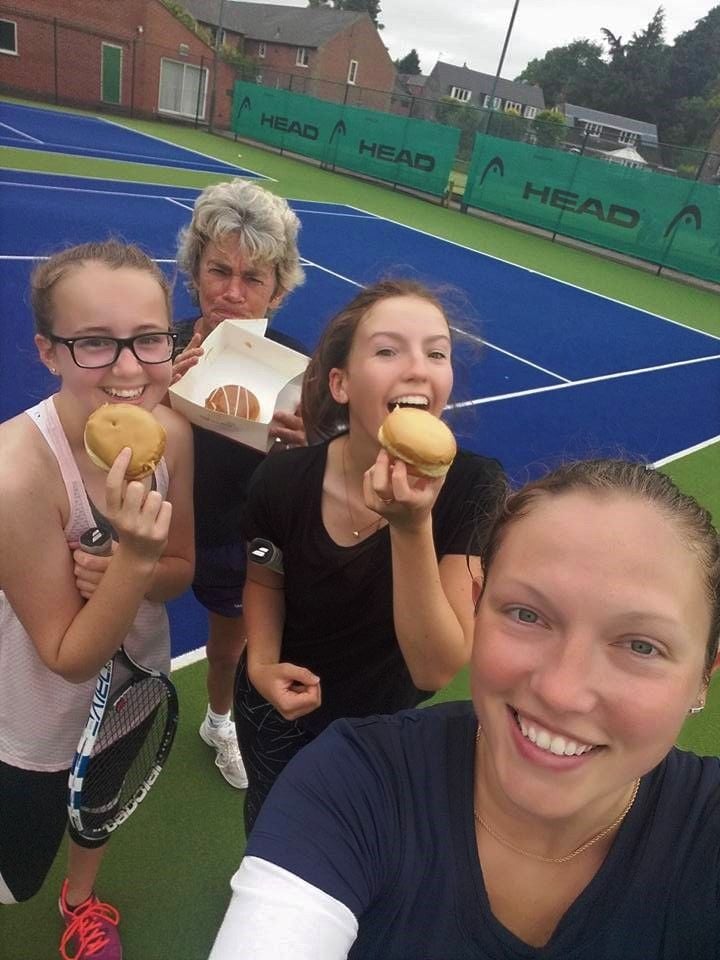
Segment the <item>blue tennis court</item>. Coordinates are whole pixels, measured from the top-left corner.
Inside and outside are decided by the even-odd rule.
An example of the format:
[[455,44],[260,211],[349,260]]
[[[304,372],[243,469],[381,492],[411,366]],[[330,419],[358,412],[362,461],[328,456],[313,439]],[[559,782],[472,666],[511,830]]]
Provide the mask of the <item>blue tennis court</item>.
[[[464,332],[456,338],[456,387],[448,418],[462,445],[499,458],[512,478],[518,479],[562,458],[623,453],[656,462],[717,438],[720,390],[720,339],[348,206],[297,200],[292,204],[302,221],[301,246],[308,280],[278,315],[276,325],[312,349],[327,318],[363,284],[387,273],[400,273],[433,283],[452,284],[467,296],[460,310]],[[3,171],[0,176],[4,199],[0,237],[0,275],[5,293],[6,348],[0,354],[0,419],[15,414],[51,391],[50,379],[35,357],[26,288],[33,259],[66,245],[111,234],[144,245],[172,275],[177,232],[188,221],[196,191],[183,188]],[[172,605],[175,654],[202,644],[206,630],[199,610],[187,597]],[[176,285],[176,316],[189,317],[195,312],[181,282]]]
[[107,119],[21,105],[0,101],[0,145],[42,151],[171,167],[254,178],[264,176],[255,172],[182,147],[160,138],[135,131]]

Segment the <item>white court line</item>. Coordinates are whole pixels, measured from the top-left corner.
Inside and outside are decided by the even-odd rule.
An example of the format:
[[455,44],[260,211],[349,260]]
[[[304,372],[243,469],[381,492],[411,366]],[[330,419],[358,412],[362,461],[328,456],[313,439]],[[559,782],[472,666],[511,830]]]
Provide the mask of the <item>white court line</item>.
[[720,434],[707,440],[677,452],[653,463],[652,466],[655,468],[659,468],[667,464],[713,445],[720,442]]
[[0,126],[1,126],[17,134],[22,137],[32,141],[39,144],[43,144],[43,141],[28,134],[4,122],[0,122]]
[[[50,259],[50,255],[12,255],[0,254],[0,261],[37,261]],[[172,264],[176,263],[175,258],[157,258],[153,257],[154,262]]]
[[[25,168],[18,168],[3,166],[2,171],[34,174],[44,177],[60,177],[79,180],[97,180],[110,183],[122,183],[144,185],[161,189],[167,188],[168,190],[179,189],[201,191],[202,187],[183,186],[176,184],[165,184],[139,180],[119,180],[107,176],[84,174],[71,174],[52,171],[29,171]],[[31,183],[17,183],[9,181],[9,185],[38,186],[42,185]],[[81,189],[81,188],[68,188],[66,189]]]
[[[178,202],[163,194],[138,193],[130,191],[126,191],[104,190],[92,188],[86,188],[66,186],[58,186],[47,184],[40,184],[0,180],[0,186],[12,186],[44,190],[74,192],[97,194],[107,197],[116,196],[122,196],[138,198],[169,200],[172,202]],[[157,185],[161,190],[164,185]],[[124,181],[109,181],[115,183]]]
[[[255,174],[258,178],[273,182],[278,182],[276,179],[264,174],[259,173],[246,166],[241,166],[183,145],[152,134],[147,133],[115,121],[110,120],[104,117],[97,116],[94,118],[100,121],[149,139],[155,140],[161,143],[180,149],[185,150],[191,153],[230,167],[237,167],[237,176],[243,171]],[[228,175],[233,171],[227,171]],[[224,171],[218,171],[219,174]]]
[[182,208],[191,212],[194,210],[194,204],[187,206],[188,201],[183,201],[175,199],[171,197],[166,197],[162,198],[169,202],[179,206]]
[[301,209],[293,208],[295,213],[302,213],[317,216],[341,217],[353,219],[378,219],[372,215],[353,213],[337,213],[328,211],[305,210]]
[[204,646],[199,647],[173,658],[171,662],[171,671],[173,672],[205,659],[206,655]]
[[488,347],[496,351],[506,355],[517,361],[534,368],[567,384],[575,382],[516,354],[480,337],[456,327],[452,326],[449,328],[458,335],[477,342],[479,345]]
[[634,376],[642,374],[702,363],[710,361],[720,360],[720,354],[679,361],[648,367],[602,375],[559,384],[554,384],[522,391],[463,401],[448,405],[447,409],[460,409],[508,399],[511,399],[582,386],[589,384]]
[[313,267],[336,278],[348,283],[361,289],[364,285],[347,277],[306,258],[301,257],[301,265]]
[[[374,219],[383,220],[411,231],[436,239],[495,261],[514,267],[519,270],[580,291],[629,308],[638,311],[706,337],[720,341],[720,335],[712,334],[676,320],[643,309],[638,306],[552,276],[505,259],[415,227],[411,226],[381,215],[370,214]],[[344,204],[365,214],[370,212],[351,204]]]

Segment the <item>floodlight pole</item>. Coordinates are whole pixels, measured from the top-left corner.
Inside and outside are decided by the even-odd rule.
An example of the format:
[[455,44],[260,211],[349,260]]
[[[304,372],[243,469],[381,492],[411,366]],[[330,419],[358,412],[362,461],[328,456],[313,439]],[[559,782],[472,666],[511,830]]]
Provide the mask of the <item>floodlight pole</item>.
[[214,126],[217,96],[217,79],[219,52],[221,44],[221,39],[223,31],[223,20],[225,0],[220,0],[219,12],[217,29],[215,38],[212,75],[212,86],[209,123],[208,132],[214,133]]
[[515,0],[513,10],[505,37],[504,43],[501,54],[490,95],[490,109],[491,113],[488,114],[488,122],[486,126],[486,132],[489,127],[491,114],[495,109],[495,96],[496,90],[501,73],[514,24],[520,0]]

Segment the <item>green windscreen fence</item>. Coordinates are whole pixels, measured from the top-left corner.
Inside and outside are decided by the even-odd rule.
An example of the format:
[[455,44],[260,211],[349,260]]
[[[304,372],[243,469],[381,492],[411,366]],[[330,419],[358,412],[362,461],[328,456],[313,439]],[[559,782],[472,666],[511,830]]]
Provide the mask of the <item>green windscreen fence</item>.
[[285,90],[278,90],[238,81],[234,89],[232,130],[239,135],[316,159],[325,164],[339,167],[439,196],[445,192],[458,146],[460,131],[455,128],[327,101]]
[[611,249],[713,281],[720,281],[720,186],[693,181],[554,149],[479,134],[476,138],[463,203]]

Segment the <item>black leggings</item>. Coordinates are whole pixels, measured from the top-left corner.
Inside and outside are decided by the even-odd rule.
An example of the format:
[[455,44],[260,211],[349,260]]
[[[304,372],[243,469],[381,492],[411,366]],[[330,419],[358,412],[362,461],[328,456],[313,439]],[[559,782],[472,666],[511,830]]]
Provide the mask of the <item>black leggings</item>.
[[[66,803],[68,784],[68,770],[53,772],[39,772],[20,769],[0,761],[0,868],[1,888],[6,886],[15,901],[27,900],[39,891],[59,849],[67,823]],[[82,846],[91,847],[99,846],[107,841],[91,842],[80,838],[71,827],[70,836]],[[7,902],[7,894],[0,901]]]
[[249,835],[263,803],[276,779],[290,760],[305,746],[314,739],[314,735],[303,729],[297,721],[287,721],[258,693],[249,680],[246,667],[246,659],[244,655],[239,662],[235,680],[234,713],[237,736],[248,778],[244,810],[246,835]]

